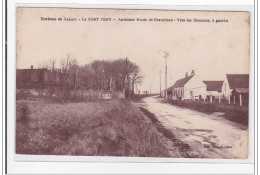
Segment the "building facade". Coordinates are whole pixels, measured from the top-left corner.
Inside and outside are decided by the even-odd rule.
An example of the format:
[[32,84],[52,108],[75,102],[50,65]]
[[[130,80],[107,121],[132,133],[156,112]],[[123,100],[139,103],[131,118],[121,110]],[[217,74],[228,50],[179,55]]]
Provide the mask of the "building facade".
[[16,76],[16,83],[17,89],[45,89],[48,83],[48,70],[45,68],[37,69],[33,69],[32,65],[31,68],[32,69],[17,69]]
[[224,86],[224,98],[230,102],[228,103],[240,104],[241,106],[244,104],[248,104],[249,100],[249,74],[226,74],[224,81],[223,88]]
[[180,100],[198,100],[205,99],[206,97],[206,84],[198,78],[199,77],[195,75],[194,71],[194,69],[189,77],[187,72],[184,78],[177,80],[174,85],[167,89],[167,93],[169,94],[169,98],[167,99]]
[[207,100],[209,100],[212,96],[215,99],[222,99],[220,100],[224,99],[224,81],[203,81],[206,85],[207,86],[206,91]]

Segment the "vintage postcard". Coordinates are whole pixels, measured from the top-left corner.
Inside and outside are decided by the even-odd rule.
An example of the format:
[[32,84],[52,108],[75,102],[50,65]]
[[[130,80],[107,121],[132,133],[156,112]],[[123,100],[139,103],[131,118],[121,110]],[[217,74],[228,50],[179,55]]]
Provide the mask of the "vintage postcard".
[[39,8],[17,7],[16,36],[16,138],[15,149],[17,155],[52,155],[85,156],[146,157],[159,158],[237,159],[247,159],[249,154],[249,114],[250,44],[250,12],[206,11],[141,10],[58,8]]

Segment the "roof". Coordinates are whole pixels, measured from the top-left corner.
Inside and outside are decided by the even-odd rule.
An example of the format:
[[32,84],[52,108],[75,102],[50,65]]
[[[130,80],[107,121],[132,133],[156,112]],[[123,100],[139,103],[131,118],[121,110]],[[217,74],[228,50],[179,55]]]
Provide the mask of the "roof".
[[30,72],[34,71],[35,73],[35,71],[39,72],[43,71],[47,71],[47,68],[40,68],[38,69],[17,69],[17,72]]
[[174,83],[174,85],[168,88],[167,87],[167,91],[172,90],[175,88],[181,87],[185,87],[183,86],[195,75],[192,75],[178,80]]
[[207,91],[216,91],[221,92],[222,90],[223,81],[203,81],[207,86]]
[[242,94],[248,94],[249,92],[249,88],[235,88],[233,91],[235,90],[237,93]]
[[230,88],[230,89],[239,88],[249,88],[249,74],[226,74],[227,78]]

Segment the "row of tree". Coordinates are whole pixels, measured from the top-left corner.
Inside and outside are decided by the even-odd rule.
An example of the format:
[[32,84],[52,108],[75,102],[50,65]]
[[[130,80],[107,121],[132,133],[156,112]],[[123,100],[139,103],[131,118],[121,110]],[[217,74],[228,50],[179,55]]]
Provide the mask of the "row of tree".
[[103,60],[97,60],[83,66],[78,65],[76,59],[71,59],[68,54],[68,57],[60,60],[60,68],[56,68],[55,60],[52,60],[46,63],[39,65],[39,68],[46,68],[49,70],[48,79],[49,83],[53,85],[53,87],[59,87],[65,89],[85,90],[106,91],[120,91],[127,90],[134,92],[136,86],[142,83],[143,76],[139,67],[139,66],[125,58],[107,61]]

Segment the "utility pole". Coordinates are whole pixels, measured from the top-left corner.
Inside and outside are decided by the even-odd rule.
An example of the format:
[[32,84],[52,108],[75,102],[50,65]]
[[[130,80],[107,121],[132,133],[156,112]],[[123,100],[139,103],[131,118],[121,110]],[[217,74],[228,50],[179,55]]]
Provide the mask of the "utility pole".
[[161,69],[160,72],[160,98],[161,96],[161,91],[162,93],[161,84]]
[[167,100],[167,90],[166,92],[167,86],[167,58],[169,55],[170,54],[164,51],[165,56],[164,54],[165,62],[165,97]]
[[128,72],[128,60],[126,56],[126,69],[127,75],[125,76],[127,76],[126,80],[127,86],[126,84],[126,88],[128,95],[128,99],[131,100],[130,88],[130,84]]
[[79,67],[77,66],[76,76],[75,85],[75,92],[77,89],[77,85],[78,73]]
[[150,84],[150,95],[151,93],[151,82]]

